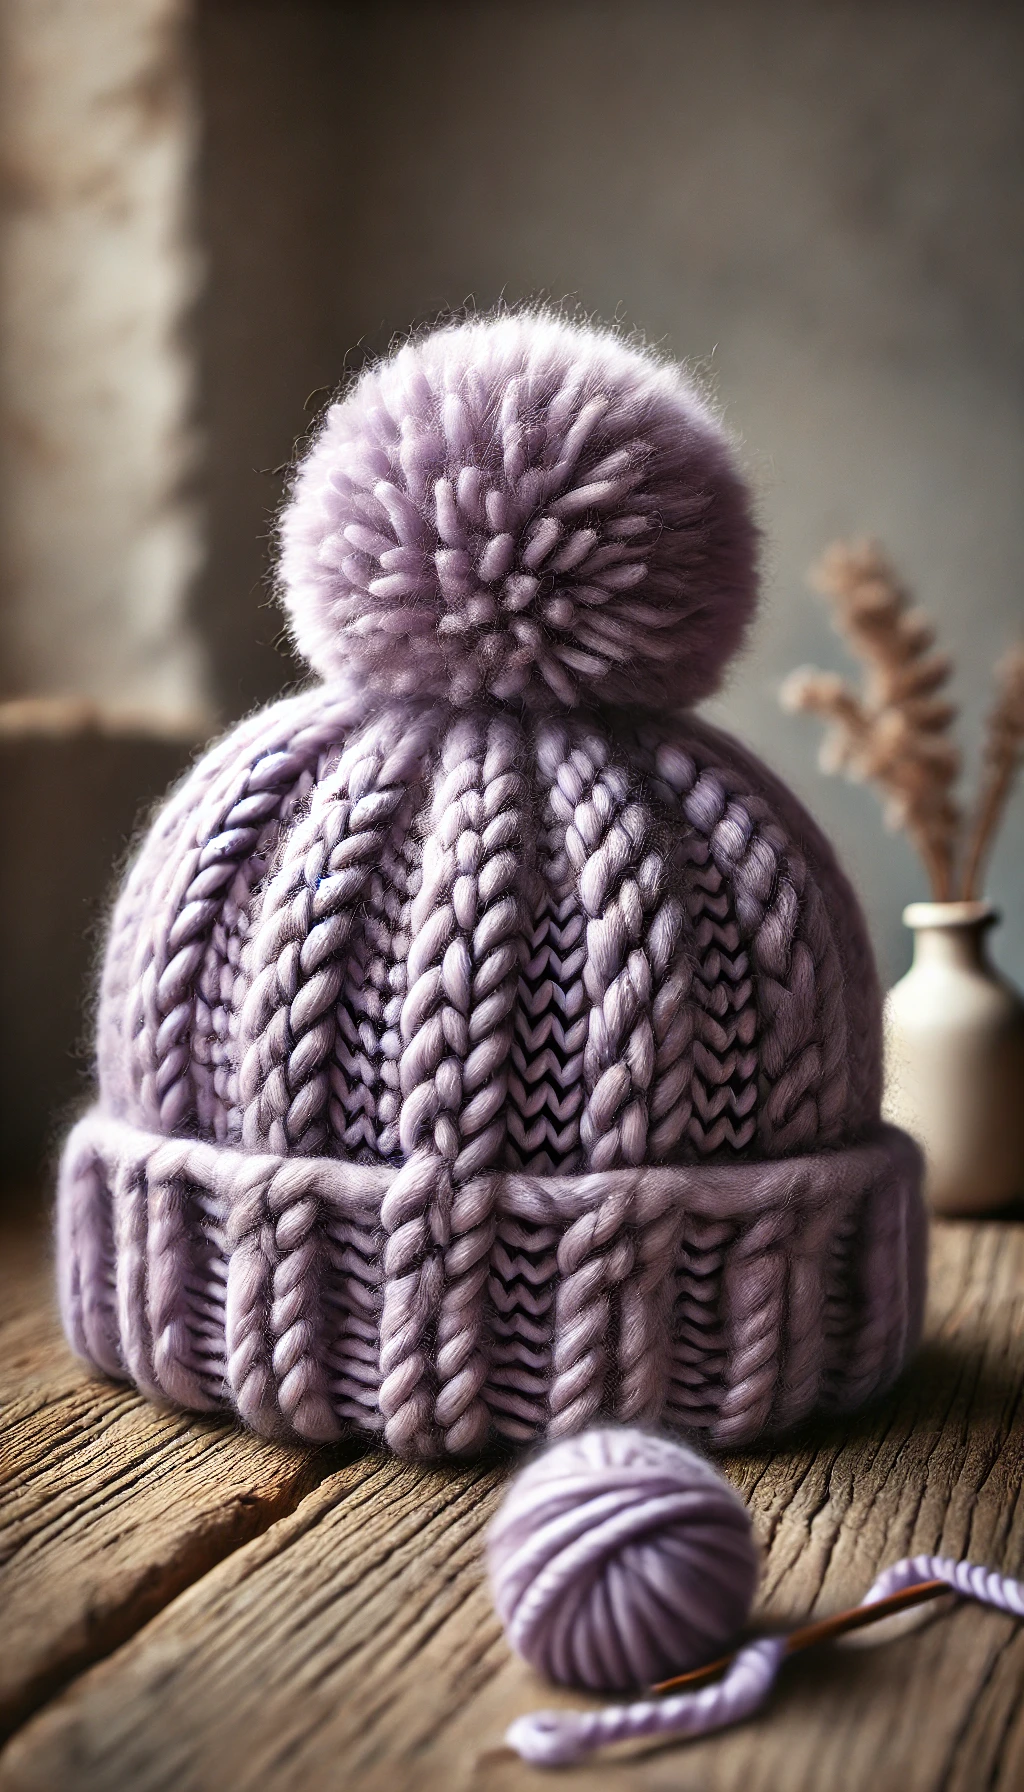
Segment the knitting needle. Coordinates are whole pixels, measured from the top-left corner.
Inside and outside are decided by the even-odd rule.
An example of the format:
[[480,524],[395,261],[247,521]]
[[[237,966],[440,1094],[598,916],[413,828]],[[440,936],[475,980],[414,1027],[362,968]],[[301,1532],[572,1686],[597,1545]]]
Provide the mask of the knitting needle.
[[[930,1580],[896,1592],[867,1606],[858,1606],[793,1631],[787,1639],[786,1655],[793,1654],[835,1637],[864,1627],[904,1609],[936,1598],[953,1590],[946,1581]],[[715,1661],[652,1686],[649,1690],[653,1694],[661,1694],[683,1686],[696,1684],[712,1678],[727,1668],[735,1658],[735,1652]]]

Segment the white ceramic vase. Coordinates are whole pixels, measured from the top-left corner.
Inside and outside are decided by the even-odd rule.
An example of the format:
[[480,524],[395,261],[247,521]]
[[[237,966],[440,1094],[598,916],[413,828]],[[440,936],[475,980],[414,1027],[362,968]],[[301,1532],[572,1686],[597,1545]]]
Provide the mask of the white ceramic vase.
[[885,1117],[914,1135],[924,1150],[927,1167],[926,1190],[934,1212],[951,1215],[992,1211],[1024,1194],[1024,1001],[987,960],[986,933],[1000,917],[987,902],[917,902],[905,908],[903,920],[916,936],[912,967],[888,994],[885,1019],[886,1057]]

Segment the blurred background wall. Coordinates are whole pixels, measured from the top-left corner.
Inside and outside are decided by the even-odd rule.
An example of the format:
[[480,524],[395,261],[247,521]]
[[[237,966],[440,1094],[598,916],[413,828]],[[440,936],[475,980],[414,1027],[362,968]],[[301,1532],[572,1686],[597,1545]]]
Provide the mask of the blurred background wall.
[[[196,309],[180,285],[159,339],[184,347],[204,445],[191,500],[203,570],[178,567],[173,651],[188,671],[180,709],[232,718],[301,675],[280,644],[280,618],[268,599],[269,529],[292,448],[339,380],[406,328],[451,307],[543,295],[625,323],[700,368],[741,437],[765,532],[765,600],[759,628],[715,713],[790,779],[836,840],[866,902],[886,979],[895,978],[909,956],[899,911],[924,885],[906,842],[884,834],[872,794],[818,775],[816,726],[778,711],[777,684],[795,663],[847,663],[803,572],[829,538],[854,532],[878,535],[938,620],[945,645],[956,654],[967,754],[975,753],[992,661],[1021,626],[1022,365],[1021,82],[1024,12],[1003,0],[308,0],[120,0],[120,13],[160,14],[155,62],[178,71],[156,116],[178,119],[178,163],[192,209],[179,231],[180,272],[198,249],[205,275]],[[1018,802],[992,865],[991,892],[1007,914],[995,948],[1006,969],[1024,981],[1024,803]],[[124,743],[117,799],[81,790],[87,832],[105,848],[164,767]],[[50,1109],[82,1075],[68,1051],[84,947],[76,949],[55,1022],[38,1027]],[[88,629],[69,580],[48,599],[54,662],[46,689],[62,690],[60,630]],[[42,1131],[37,1066],[28,1077],[18,1150],[27,1163]],[[44,952],[27,980],[44,1016],[53,1012]],[[67,280],[86,279],[91,248],[85,231]],[[73,914],[98,913],[98,872]],[[114,0],[77,0],[78,19],[108,12]],[[45,792],[33,808],[52,848]],[[35,928],[68,931],[65,910]]]
[[186,10],[178,0],[0,0],[0,151],[2,155],[2,263],[0,267],[0,572],[2,576],[0,695],[88,697],[121,717],[132,713],[177,728],[189,717],[200,727],[207,713],[205,656],[187,620],[185,599],[202,554],[193,394],[195,355],[187,324],[201,269],[190,198],[199,120]]

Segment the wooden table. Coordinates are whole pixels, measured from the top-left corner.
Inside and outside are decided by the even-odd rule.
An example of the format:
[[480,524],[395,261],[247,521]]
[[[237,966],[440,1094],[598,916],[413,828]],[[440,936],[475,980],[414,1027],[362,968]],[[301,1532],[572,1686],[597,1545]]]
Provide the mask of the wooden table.
[[[128,1389],[88,1377],[63,1347],[52,1311],[46,1226],[8,1220],[0,1231],[0,1396],[4,1403],[0,1520],[0,1719],[10,1739],[0,1760],[1,1792],[429,1792],[520,1792],[545,1786],[684,1792],[1020,1792],[1024,1782],[1024,1625],[963,1604],[873,1647],[839,1646],[792,1663],[765,1712],[730,1735],[628,1754],[547,1776],[525,1767],[501,1742],[510,1718],[539,1704],[575,1701],[546,1687],[507,1652],[481,1576],[481,1533],[501,1491],[502,1465],[421,1470],[357,1448],[293,1451],[252,1440],[230,1424],[156,1411]],[[783,1624],[855,1603],[881,1566],[917,1550],[967,1556],[1018,1575],[1024,1570],[1024,1226],[948,1223],[934,1228],[928,1343],[895,1393],[867,1413],[725,1461],[725,1468],[750,1504],[766,1555],[763,1612]]]

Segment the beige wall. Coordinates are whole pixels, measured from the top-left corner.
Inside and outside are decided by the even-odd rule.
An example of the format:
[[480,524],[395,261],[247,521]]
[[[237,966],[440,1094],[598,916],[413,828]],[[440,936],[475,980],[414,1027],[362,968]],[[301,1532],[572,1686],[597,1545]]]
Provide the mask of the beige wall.
[[75,696],[177,728],[208,715],[203,651],[185,616],[186,596],[202,550],[197,498],[192,355],[184,335],[200,268],[188,225],[196,114],[187,54],[189,8],[185,0],[0,0],[0,584],[0,696]]
[[[760,628],[719,712],[794,782],[836,838],[863,890],[887,972],[902,964],[901,905],[923,890],[905,843],[885,837],[871,796],[818,777],[814,724],[777,712],[776,683],[798,661],[842,665],[842,654],[801,575],[824,541],[843,531],[877,532],[917,584],[958,656],[968,744],[974,750],[989,664],[1021,620],[1021,433],[1020,8],[992,0],[862,0],[511,0],[354,4],[221,0],[200,10],[200,61],[206,129],[204,204],[210,279],[204,346],[212,560],[200,615],[228,709],[276,690],[289,669],[271,646],[280,624],[265,602],[266,524],[281,487],[275,470],[345,367],[443,306],[544,291],[639,326],[673,352],[709,367],[732,424],[743,433],[766,532],[765,602]],[[1024,802],[993,867],[992,889],[1010,912],[999,950],[1024,979]]]

